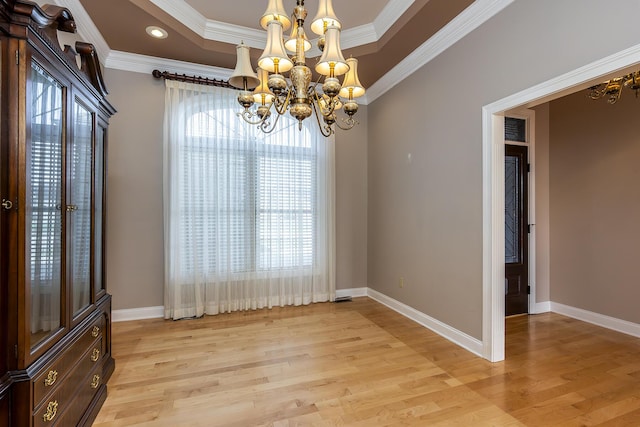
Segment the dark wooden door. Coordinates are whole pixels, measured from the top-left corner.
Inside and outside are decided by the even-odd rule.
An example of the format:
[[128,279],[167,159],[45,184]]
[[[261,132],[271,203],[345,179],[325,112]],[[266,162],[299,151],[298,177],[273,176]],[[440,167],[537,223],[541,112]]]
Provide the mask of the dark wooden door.
[[506,316],[528,313],[528,299],[529,289],[528,270],[528,244],[528,146],[506,145],[505,150],[505,312]]

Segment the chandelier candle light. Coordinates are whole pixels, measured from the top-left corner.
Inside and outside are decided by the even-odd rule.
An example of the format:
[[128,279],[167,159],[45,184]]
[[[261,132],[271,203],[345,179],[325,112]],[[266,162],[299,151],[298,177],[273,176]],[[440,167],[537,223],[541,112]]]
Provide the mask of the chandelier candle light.
[[607,98],[607,103],[614,104],[620,99],[623,87],[626,87],[634,91],[637,99],[640,93],[640,71],[636,71],[621,77],[617,77],[595,86],[590,87],[588,96],[593,99]]
[[[228,83],[242,90],[237,100],[245,109],[237,114],[250,124],[256,125],[267,134],[274,130],[280,116],[287,112],[298,120],[300,131],[304,120],[314,114],[322,134],[327,137],[334,133],[334,124],[345,131],[353,128],[357,122],[353,117],[359,108],[355,98],[364,95],[365,89],[360,83],[357,73],[357,58],[344,59],[340,46],[341,24],[333,10],[331,0],[319,0],[318,12],[311,25],[311,30],[320,36],[318,46],[322,53],[314,69],[320,76],[318,81],[312,83],[312,72],[305,62],[305,52],[312,48],[304,29],[304,22],[307,16],[304,0],[298,0],[290,20],[284,10],[282,0],[269,0],[267,8],[259,22],[267,32],[267,40],[265,49],[258,61],[257,75],[253,70],[250,61],[249,47],[242,43],[237,46],[237,65]],[[285,42],[282,35],[291,26],[290,38]],[[338,120],[337,113],[341,108],[347,117]],[[320,92],[317,88],[323,76],[324,80]],[[276,112],[275,120],[271,121],[272,109]],[[345,74],[342,84],[337,78]],[[288,72],[288,79],[282,74]],[[294,55],[289,57],[287,50]]]

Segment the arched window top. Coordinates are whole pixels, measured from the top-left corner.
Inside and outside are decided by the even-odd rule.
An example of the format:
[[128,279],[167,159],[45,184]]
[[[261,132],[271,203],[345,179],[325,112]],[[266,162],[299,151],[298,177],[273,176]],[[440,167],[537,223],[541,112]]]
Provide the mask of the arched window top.
[[[270,133],[266,134],[259,130],[257,126],[246,123],[237,115],[240,106],[212,107],[209,102],[190,102],[184,106],[187,119],[185,125],[185,135],[190,138],[215,138],[229,140],[238,139],[245,140],[249,138],[260,144],[275,146],[297,148],[311,148],[314,136],[313,127],[316,122],[308,121],[303,124],[302,130],[298,130],[298,121],[287,114],[279,117],[275,129]],[[276,120],[276,113],[272,113],[271,120]]]

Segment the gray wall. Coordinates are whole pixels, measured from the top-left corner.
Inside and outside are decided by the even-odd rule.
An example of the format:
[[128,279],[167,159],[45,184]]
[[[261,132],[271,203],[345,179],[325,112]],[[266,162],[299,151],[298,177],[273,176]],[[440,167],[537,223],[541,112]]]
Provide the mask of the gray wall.
[[[164,110],[164,82],[145,74],[105,69],[105,79],[110,92],[109,100],[119,110],[110,123],[109,168],[108,172],[107,269],[109,292],[114,296],[113,309],[150,307],[163,305],[162,139],[162,125]],[[367,142],[367,108],[362,106],[357,116],[361,124],[350,132],[339,132],[336,137],[336,287],[342,289],[366,286],[367,244],[367,178],[366,174]]]
[[611,106],[604,100],[594,101],[587,98],[584,91],[550,102],[550,180],[551,234],[551,301],[633,322],[640,323],[638,275],[634,268],[640,264],[638,241],[640,234],[640,200],[638,186],[640,182],[640,128],[640,99],[636,99],[633,92],[625,90],[619,102]]
[[[478,339],[482,337],[482,106],[637,44],[640,40],[640,28],[635,17],[640,13],[640,3],[636,0],[617,0],[616,10],[626,11],[617,15],[614,25],[601,25],[603,2],[598,0],[517,0],[500,13],[369,105],[368,188],[368,279],[370,287]],[[405,286],[399,289],[398,278],[405,278]]]

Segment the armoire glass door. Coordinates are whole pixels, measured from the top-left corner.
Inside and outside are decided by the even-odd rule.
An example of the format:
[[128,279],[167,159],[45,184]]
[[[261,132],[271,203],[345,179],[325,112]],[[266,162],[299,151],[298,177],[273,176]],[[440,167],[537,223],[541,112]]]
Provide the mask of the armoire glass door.
[[94,119],[92,112],[76,99],[73,105],[73,132],[68,157],[68,201],[67,205],[68,247],[68,275],[70,275],[72,290],[72,312],[74,317],[91,304],[91,271],[90,267],[91,257],[91,216],[92,168],[92,140]]
[[65,115],[63,104],[64,89],[60,83],[35,62],[31,64],[31,78],[28,83],[30,124],[30,137],[27,143],[27,180],[26,184],[25,235],[26,256],[25,264],[25,281],[30,293],[30,300],[26,302],[30,312],[30,344],[32,348],[42,342],[64,324],[61,319],[62,245],[62,212],[63,122]]
[[98,124],[94,152],[94,175],[95,179],[94,186],[94,229],[93,233],[94,243],[94,291],[96,300],[106,292],[104,274],[104,249],[103,244],[105,220],[103,213],[105,193],[105,178],[104,173],[105,169],[106,133],[106,129],[102,124]]

